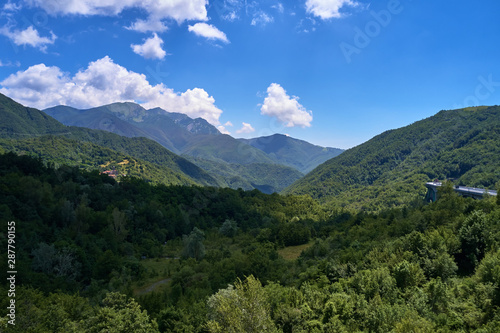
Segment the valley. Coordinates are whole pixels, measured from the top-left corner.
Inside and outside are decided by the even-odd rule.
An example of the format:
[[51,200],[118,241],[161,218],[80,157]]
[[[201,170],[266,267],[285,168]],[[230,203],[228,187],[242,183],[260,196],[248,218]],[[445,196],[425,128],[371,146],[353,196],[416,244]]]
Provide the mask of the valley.
[[0,226],[0,333],[500,333],[500,132],[499,1],[456,2],[436,1],[301,0],[290,1],[236,0],[6,0],[0,3]]
[[[222,134],[202,120],[158,110],[147,111],[131,103],[115,104],[91,112],[61,107],[48,112],[68,123],[64,124],[36,109],[28,108],[0,95],[0,117],[7,120],[0,127],[0,218],[16,223],[19,274],[16,281],[16,330],[46,332],[94,332],[115,327],[131,332],[224,332],[226,327],[239,327],[239,331],[280,332],[376,332],[495,331],[498,327],[500,247],[500,197],[483,195],[480,200],[458,195],[459,184],[498,190],[500,109],[496,106],[444,111],[403,128],[387,131],[360,145],[345,151],[320,147],[279,134],[248,140],[238,139]],[[436,179],[447,180],[435,188],[437,194],[432,203],[424,201],[427,182]],[[15,331],[2,320],[0,326],[7,332]],[[1,284],[0,292],[7,292],[8,285]],[[1,262],[1,271],[7,271],[5,260]],[[5,308],[8,300],[2,297],[1,306]]]
[[67,126],[77,126],[97,130],[103,130],[127,137],[145,137],[155,141],[170,151],[188,160],[204,170],[217,180],[219,186],[249,190],[256,188],[266,193],[278,192],[302,177],[306,172],[330,158],[339,155],[343,150],[315,146],[306,142],[291,138],[275,136],[276,140],[261,138],[257,141],[238,140],[228,135],[220,133],[218,129],[201,118],[192,119],[185,115],[178,113],[167,112],[159,108],[147,110],[135,103],[116,103],[83,111],[65,106],[49,108],[42,111]]

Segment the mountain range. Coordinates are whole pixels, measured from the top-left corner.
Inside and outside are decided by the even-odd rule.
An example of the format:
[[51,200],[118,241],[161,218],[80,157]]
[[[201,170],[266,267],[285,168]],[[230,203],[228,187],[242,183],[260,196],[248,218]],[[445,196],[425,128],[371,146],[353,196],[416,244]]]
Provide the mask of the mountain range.
[[147,137],[159,143],[163,146],[176,154],[180,154],[186,145],[199,135],[219,135],[221,134],[217,129],[202,118],[192,119],[185,115],[177,113],[169,113],[158,108],[147,110],[135,103],[116,103],[108,105],[84,110],[82,110],[66,106],[56,106],[42,111],[65,125],[70,126],[75,126],[103,130],[127,137]]
[[159,108],[147,110],[135,103],[114,103],[109,105],[83,110],[62,106],[42,110],[67,126],[77,126],[108,131],[127,137],[144,137],[154,140],[169,150],[180,155],[200,167],[214,177],[221,186],[248,190],[256,188],[267,193],[278,192],[302,177],[306,173],[319,164],[341,153],[342,149],[324,148],[282,135],[276,135],[248,140],[236,139],[228,135],[220,133],[215,127],[202,118],[193,119],[184,114],[169,112]]
[[[203,119],[192,119],[185,115],[157,109],[147,110],[134,103],[118,103],[87,110],[82,110],[61,106],[42,111],[23,106],[0,94],[0,115],[3,120],[0,127],[0,151],[13,151],[41,156],[51,162],[104,170],[112,165],[124,173],[139,176],[155,182],[169,184],[212,186],[260,190],[266,193],[279,192],[286,194],[309,195],[330,207],[370,211],[401,206],[425,196],[425,183],[433,179],[454,179],[458,184],[492,189],[500,185],[500,106],[487,106],[441,111],[435,115],[402,128],[387,131],[360,145],[346,151],[320,147],[281,134],[251,139],[236,139],[222,133]],[[64,125],[50,116],[58,118]]]
[[[317,163],[339,154],[343,150],[319,147],[309,143],[284,136],[279,151],[272,151],[271,145],[254,145],[221,133],[217,129],[202,118],[193,119],[181,113],[170,113],[158,108],[146,110],[136,103],[117,103],[86,110],[80,110],[66,106],[59,106],[42,111],[22,106],[4,95],[0,95],[0,116],[5,120],[0,127],[0,150],[34,154],[54,163],[101,169],[115,167],[121,174],[134,175],[156,182],[171,184],[213,186],[260,190],[266,193],[278,192],[302,177],[306,169],[302,166]],[[296,146],[301,146],[302,152],[298,155]],[[286,154],[296,155],[291,157]]]

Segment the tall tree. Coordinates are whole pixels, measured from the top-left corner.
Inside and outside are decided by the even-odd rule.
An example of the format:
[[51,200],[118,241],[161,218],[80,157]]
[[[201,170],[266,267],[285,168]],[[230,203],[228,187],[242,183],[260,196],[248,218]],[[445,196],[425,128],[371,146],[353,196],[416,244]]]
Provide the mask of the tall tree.
[[127,333],[131,332],[138,333],[159,333],[156,321],[150,319],[146,311],[141,309],[139,304],[133,299],[127,300],[127,296],[116,292],[108,293],[106,297],[103,301],[103,306],[94,316],[89,318],[85,324],[86,332],[93,333],[99,333],[103,332],[114,333]]
[[243,282],[238,279],[234,287],[231,285],[208,298],[209,320],[206,325],[207,329],[212,333],[259,333],[278,332],[270,316],[269,305],[265,292],[260,282],[251,275]]
[[204,232],[199,229],[196,226],[189,235],[190,236],[184,235],[183,238],[184,247],[183,250],[183,258],[194,258],[200,261],[205,255],[205,248],[203,244],[204,236]]

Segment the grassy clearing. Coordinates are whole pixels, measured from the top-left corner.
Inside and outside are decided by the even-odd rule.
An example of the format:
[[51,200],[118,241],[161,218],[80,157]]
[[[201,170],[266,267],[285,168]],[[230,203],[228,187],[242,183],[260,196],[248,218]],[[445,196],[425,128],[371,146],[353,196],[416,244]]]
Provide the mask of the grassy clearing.
[[158,292],[160,292],[167,287],[167,283],[172,279],[170,278],[166,278],[168,279],[163,279],[139,288],[134,288],[133,290],[133,294],[136,295],[143,295],[149,293],[153,291]]
[[284,258],[286,260],[295,260],[299,257],[303,250],[304,250],[310,247],[313,243],[311,242],[309,243],[296,246],[291,246],[283,248],[278,250],[278,254]]
[[166,286],[166,282],[168,282],[173,274],[180,268],[180,264],[178,259],[168,258],[156,258],[152,259],[145,259],[140,261],[140,263],[146,271],[145,274],[146,277],[139,282],[133,285],[133,294],[138,295],[153,291],[158,291]]

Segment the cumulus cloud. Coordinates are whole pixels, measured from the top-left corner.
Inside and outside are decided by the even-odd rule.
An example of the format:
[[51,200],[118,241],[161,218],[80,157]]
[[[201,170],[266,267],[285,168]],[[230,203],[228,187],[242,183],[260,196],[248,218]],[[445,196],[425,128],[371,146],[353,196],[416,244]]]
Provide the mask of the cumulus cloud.
[[163,40],[154,32],[153,37],[149,38],[142,44],[131,44],[131,47],[135,53],[140,55],[148,59],[163,59],[167,53],[162,49]]
[[307,12],[324,20],[332,18],[339,18],[343,15],[340,13],[340,9],[345,6],[357,7],[359,3],[355,1],[351,0],[306,0],[306,10]]
[[0,28],[0,34],[4,35],[10,39],[11,39],[14,44],[19,46],[24,45],[28,45],[33,47],[38,48],[42,51],[45,52],[48,44],[53,44],[57,38],[51,31],[51,37],[41,37],[38,31],[31,26],[23,30],[15,30],[11,31],[9,27]]
[[206,0],[126,0],[68,0],[63,1],[57,0],[24,0],[33,6],[42,8],[48,13],[52,15],[116,15],[129,8],[134,8],[143,9],[152,16],[166,18],[172,18],[179,22],[187,20],[207,20],[207,15],[206,6],[209,2]]
[[261,114],[273,117],[275,117],[287,127],[301,126],[302,127],[310,127],[313,119],[312,112],[305,109],[298,101],[299,97],[295,96],[290,97],[280,85],[276,83],[272,83],[267,89],[267,95],[261,108]]
[[208,20],[206,6],[209,0],[103,0],[24,0],[32,6],[41,8],[51,15],[81,15],[90,16],[95,15],[114,16],[119,14],[126,9],[134,8],[139,9],[145,12],[147,16],[147,20],[140,19],[127,28],[143,32],[149,31],[154,32],[161,32],[166,30],[165,26],[161,21],[165,19],[173,19],[179,23],[190,20],[204,21]]
[[248,123],[242,122],[242,128],[241,128],[235,132],[238,134],[246,134],[254,132],[256,130]]
[[225,43],[229,43],[229,39],[228,41],[226,34],[218,29],[212,25],[205,23],[197,23],[193,25],[188,27],[188,31],[195,33],[196,35],[204,37],[209,39],[220,40],[224,42]]
[[223,111],[215,107],[215,99],[207,93],[204,89],[198,88],[189,89],[181,93],[177,92],[161,83],[153,86],[147,80],[145,75],[133,72],[115,63],[107,56],[89,64],[87,68],[81,70],[72,76],[55,66],[47,66],[43,64],[35,65],[11,75],[1,82],[0,92],[25,105],[42,109],[58,105],[67,105],[79,108],[88,108],[116,102],[138,102],[147,109],[158,107],[170,112],[178,112],[183,113],[193,118],[202,117],[215,126],[220,125],[219,118]]

